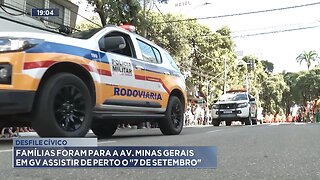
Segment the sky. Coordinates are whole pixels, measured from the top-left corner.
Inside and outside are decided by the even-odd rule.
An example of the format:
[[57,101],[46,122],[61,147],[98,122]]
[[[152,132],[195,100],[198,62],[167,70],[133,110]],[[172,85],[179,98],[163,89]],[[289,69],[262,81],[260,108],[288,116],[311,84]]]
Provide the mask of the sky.
[[[224,26],[228,26],[231,30],[234,41],[236,45],[236,50],[243,53],[243,55],[253,55],[262,60],[267,60],[274,63],[275,67],[274,72],[280,72],[284,71],[293,72],[307,69],[306,64],[298,64],[295,59],[298,55],[305,50],[316,50],[320,55],[320,4],[317,5],[297,8],[256,14],[201,20],[199,22],[210,27],[213,31]],[[198,18],[240,13],[247,12],[280,8],[318,2],[317,0],[245,0],[238,1],[232,0],[169,0],[168,4],[163,4],[158,6],[162,13],[171,13],[175,14],[179,13],[191,18]],[[319,26],[319,27],[311,29],[254,36],[244,37],[244,35],[275,31],[279,31],[304,27]],[[92,8],[87,9],[86,0],[71,0],[74,2],[80,2],[79,7],[79,14],[88,17],[93,15]]]

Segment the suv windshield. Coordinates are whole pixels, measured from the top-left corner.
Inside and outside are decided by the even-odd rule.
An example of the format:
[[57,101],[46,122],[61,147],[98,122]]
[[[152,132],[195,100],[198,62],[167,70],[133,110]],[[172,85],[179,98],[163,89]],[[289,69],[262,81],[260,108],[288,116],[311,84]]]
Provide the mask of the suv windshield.
[[243,93],[239,93],[241,94],[225,94],[220,97],[219,101],[234,101],[247,100],[248,98],[247,94]]
[[93,29],[92,29],[84,31],[76,32],[69,35],[68,36],[75,38],[83,39],[87,39],[91,38],[91,37],[102,29],[103,28],[95,28]]

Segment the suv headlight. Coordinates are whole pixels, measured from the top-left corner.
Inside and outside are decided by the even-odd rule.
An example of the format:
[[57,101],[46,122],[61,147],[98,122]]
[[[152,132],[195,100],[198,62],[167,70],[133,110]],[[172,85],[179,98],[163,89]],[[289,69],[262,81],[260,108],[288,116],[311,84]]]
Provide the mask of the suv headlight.
[[212,107],[212,109],[219,109],[219,105],[217,104],[213,104]]
[[237,108],[244,108],[248,106],[248,103],[247,102],[243,103],[237,104]]
[[0,53],[4,52],[8,52],[23,51],[27,49],[31,48],[44,41],[40,39],[30,38],[25,38],[7,37],[0,37]]
[[11,84],[11,80],[12,68],[11,64],[0,64],[0,84]]

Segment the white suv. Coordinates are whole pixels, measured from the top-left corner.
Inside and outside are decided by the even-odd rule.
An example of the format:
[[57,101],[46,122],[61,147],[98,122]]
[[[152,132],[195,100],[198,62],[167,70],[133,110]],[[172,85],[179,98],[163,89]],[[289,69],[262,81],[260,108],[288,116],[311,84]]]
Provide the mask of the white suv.
[[255,98],[248,93],[246,92],[241,92],[237,91],[235,92],[229,92],[221,96],[217,102],[212,106],[212,124],[215,126],[219,126],[221,121],[225,121],[227,126],[230,126],[232,123],[232,121],[240,121],[246,125],[257,124],[257,104],[256,106]]

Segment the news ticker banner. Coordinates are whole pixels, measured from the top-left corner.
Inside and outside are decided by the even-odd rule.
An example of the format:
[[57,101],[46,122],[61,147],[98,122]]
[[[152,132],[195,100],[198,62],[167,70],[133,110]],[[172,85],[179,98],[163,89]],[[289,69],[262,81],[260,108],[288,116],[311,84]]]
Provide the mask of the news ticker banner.
[[[82,168],[98,167],[115,168],[217,168],[217,149],[213,146],[97,146],[97,140],[94,138],[72,138],[31,138],[29,139],[15,138],[13,143],[12,164],[14,168],[53,168],[51,167],[62,168],[66,167],[73,168],[79,167]],[[62,141],[66,145],[61,145]],[[47,140],[45,145],[44,140]]]

